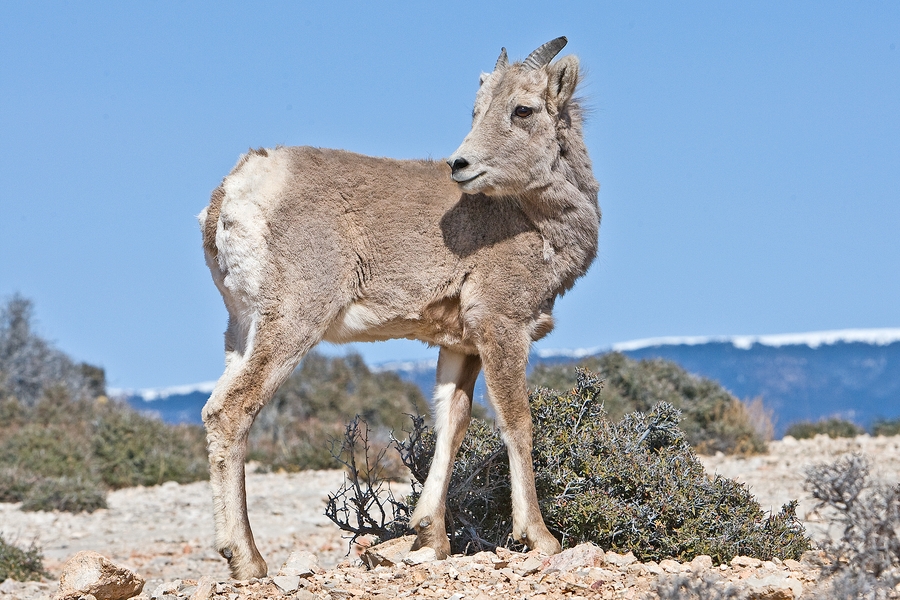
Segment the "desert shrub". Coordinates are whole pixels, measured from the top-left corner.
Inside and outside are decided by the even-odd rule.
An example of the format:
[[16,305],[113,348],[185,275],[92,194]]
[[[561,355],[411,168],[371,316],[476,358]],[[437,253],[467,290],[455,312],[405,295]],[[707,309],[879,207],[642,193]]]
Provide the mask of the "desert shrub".
[[893,436],[900,435],[900,418],[893,419],[877,419],[872,425],[872,434],[875,436]]
[[578,368],[586,368],[605,380],[604,406],[610,419],[617,420],[634,411],[647,412],[658,403],[666,402],[682,412],[681,426],[688,442],[700,453],[753,453],[765,451],[772,429],[771,412],[765,410],[760,400],[750,413],[746,405],[732,395],[717,382],[690,374],[674,362],[660,359],[635,361],[617,351],[600,356],[588,358],[576,363],[557,365],[538,365],[530,375],[529,384],[550,389],[569,389],[575,384],[575,373]]
[[330,453],[330,440],[340,440],[344,432],[344,424],[359,415],[371,431],[370,443],[385,449],[388,444],[390,431],[400,429],[407,420],[406,415],[426,410],[427,405],[418,387],[391,372],[372,372],[359,355],[353,354],[343,357],[327,357],[317,353],[310,353],[259,414],[251,430],[248,456],[265,468],[290,471],[312,468],[337,468],[341,465]]
[[16,467],[5,467],[0,469],[0,502],[21,502],[31,487],[37,482],[38,478],[32,474],[27,473]]
[[25,511],[42,511],[91,512],[107,506],[104,486],[94,479],[84,479],[77,477],[40,478],[35,484],[30,487],[23,497],[21,509]]
[[72,428],[63,424],[42,425],[38,423],[29,423],[0,440],[0,464],[13,465],[20,470],[41,477],[59,477],[67,475],[84,476],[90,475],[90,450],[83,435],[72,435]]
[[140,414],[123,406],[109,403],[106,410],[102,411],[94,426],[91,441],[92,457],[96,469],[105,484],[112,488],[118,488],[139,485],[154,485],[169,481],[184,483],[205,479],[208,473],[205,446],[205,436],[200,428],[184,425],[173,426]]
[[785,435],[789,435],[797,439],[804,439],[813,438],[815,435],[822,434],[828,435],[831,439],[853,437],[865,433],[863,429],[850,421],[835,417],[824,419],[815,422],[807,421],[801,421],[793,424],[786,430]]
[[20,581],[40,580],[42,576],[49,576],[43,568],[43,558],[41,550],[33,543],[28,549],[22,549],[8,542],[0,534],[0,581],[4,581],[9,578]]
[[[779,513],[766,516],[745,485],[718,476],[710,480],[678,425],[681,413],[670,404],[660,402],[645,413],[634,411],[615,423],[609,419],[600,400],[601,379],[578,370],[575,388],[563,394],[546,389],[537,389],[530,397],[535,432],[533,459],[540,506],[548,527],[567,547],[588,541],[617,552],[632,552],[641,560],[675,559],[688,561],[701,554],[711,555],[718,564],[741,554],[762,558],[797,558],[810,544],[795,516],[796,502],[785,505]],[[497,430],[485,422],[475,422],[471,425],[454,464],[448,497],[447,523],[452,552],[473,552],[510,544],[511,512],[508,458]],[[416,418],[408,439],[396,445],[416,481],[408,504],[415,505],[434,451],[435,434]],[[389,527],[377,535],[384,540],[394,535]],[[352,523],[344,522],[345,530],[353,531]],[[350,515],[363,508],[351,505]]]
[[101,368],[73,361],[32,331],[32,303],[16,295],[0,312],[0,477],[0,502],[21,502],[24,510],[92,511],[105,505],[106,489],[140,484],[148,485],[170,480],[185,482],[207,478],[205,438],[202,428],[187,426],[173,427],[139,414],[123,403],[109,401],[105,395],[105,374]]
[[818,502],[816,508],[824,517],[842,528],[840,537],[827,539],[822,545],[831,559],[829,578],[815,590],[814,596],[820,598],[889,598],[900,581],[900,530],[897,525],[900,521],[900,485],[888,485],[873,483],[869,478],[869,462],[864,456],[854,454],[841,457],[835,462],[815,465],[807,469],[806,488]]

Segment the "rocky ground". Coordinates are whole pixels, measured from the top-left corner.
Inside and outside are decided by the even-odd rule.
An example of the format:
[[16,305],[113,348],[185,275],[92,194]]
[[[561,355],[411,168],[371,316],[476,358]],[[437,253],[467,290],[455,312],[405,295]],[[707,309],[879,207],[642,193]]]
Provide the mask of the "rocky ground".
[[[65,561],[81,550],[92,550],[133,570],[146,580],[142,598],[242,600],[252,598],[447,598],[454,600],[500,597],[546,599],[566,597],[607,598],[643,598],[658,585],[668,586],[678,577],[709,580],[708,586],[733,587],[754,598],[799,598],[818,578],[822,555],[811,551],[800,561],[766,562],[741,557],[729,565],[714,567],[706,556],[689,563],[639,563],[630,555],[621,556],[585,544],[553,558],[502,551],[433,562],[424,556],[365,557],[376,567],[370,568],[359,559],[359,547],[350,552],[339,530],[323,516],[325,494],[340,487],[343,475],[336,470],[293,474],[249,474],[247,485],[251,520],[257,542],[270,567],[270,578],[240,582],[230,580],[225,562],[212,550],[213,528],[210,495],[207,483],[124,489],[108,494],[109,508],[86,514],[21,512],[16,504],[0,504],[0,534],[23,547],[34,541],[44,550],[46,568],[59,578]],[[827,534],[827,519],[813,510],[814,504],[803,489],[804,468],[811,464],[830,461],[847,452],[860,452],[870,457],[874,475],[885,481],[900,482],[900,437],[831,440],[823,437],[799,442],[791,438],[771,443],[769,454],[745,458],[718,456],[702,458],[708,470],[748,483],[764,508],[778,509],[785,501],[801,499],[798,513],[815,539]],[[57,592],[58,580],[26,583],[7,581],[0,584],[0,600],[49,598]],[[295,551],[294,559],[311,552],[319,562],[303,572],[279,569]]]

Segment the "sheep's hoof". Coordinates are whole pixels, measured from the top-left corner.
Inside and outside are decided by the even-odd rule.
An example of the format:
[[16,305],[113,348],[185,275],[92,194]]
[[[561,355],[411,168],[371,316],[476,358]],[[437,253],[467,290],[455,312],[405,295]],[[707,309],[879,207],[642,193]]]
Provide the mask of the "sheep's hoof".
[[419,522],[415,527],[417,534],[416,539],[413,544],[410,551],[415,551],[427,547],[434,549],[437,559],[440,560],[446,559],[450,554],[450,544],[445,530],[443,526],[438,527],[437,523],[428,517],[419,520]]

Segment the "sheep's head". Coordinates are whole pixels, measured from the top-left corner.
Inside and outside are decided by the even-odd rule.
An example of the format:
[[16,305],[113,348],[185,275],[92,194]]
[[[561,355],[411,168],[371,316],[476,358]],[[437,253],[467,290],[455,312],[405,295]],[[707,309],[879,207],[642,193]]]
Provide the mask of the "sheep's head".
[[552,60],[568,41],[564,36],[542,45],[522,62],[509,64],[504,47],[492,73],[482,75],[473,113],[472,130],[448,160],[452,170],[452,177],[463,191],[470,194],[481,193],[493,196],[520,194],[547,186],[565,148],[559,134],[561,127],[568,127],[573,96],[578,80],[578,59],[570,54],[551,64]]

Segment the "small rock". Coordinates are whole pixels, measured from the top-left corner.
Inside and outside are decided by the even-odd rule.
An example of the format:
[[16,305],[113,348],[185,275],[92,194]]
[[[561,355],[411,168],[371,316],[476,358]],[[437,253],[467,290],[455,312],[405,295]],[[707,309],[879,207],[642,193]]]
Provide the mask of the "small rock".
[[620,568],[626,567],[631,564],[637,561],[637,560],[633,553],[629,551],[627,554],[623,555],[610,551],[605,554],[605,559],[607,563]]
[[17,582],[11,578],[7,578],[0,586],[0,593],[12,595],[18,588]]
[[59,589],[55,599],[60,600],[72,600],[92,594],[98,600],[125,600],[141,593],[145,581],[129,569],[116,564],[98,553],[91,551],[82,551],[77,553],[65,563],[59,584]]
[[305,551],[296,551],[291,553],[289,557],[279,570],[278,575],[290,577],[295,576],[306,578],[313,576],[320,569],[319,564],[318,557],[311,552]]
[[529,556],[524,562],[519,565],[518,569],[522,574],[527,575],[534,573],[540,569],[543,565],[543,560],[537,557],[533,556]]
[[390,540],[378,545],[366,548],[362,553],[361,558],[365,565],[370,569],[380,566],[393,566],[402,562],[404,557],[410,552],[411,547],[417,536],[410,535]]
[[692,571],[697,572],[707,570],[712,568],[713,564],[712,558],[708,555],[698,555],[689,563]]
[[151,599],[160,598],[166,595],[170,595],[176,593],[180,581],[176,581],[174,582],[164,582],[158,585],[155,589],[151,595]]
[[591,543],[583,543],[552,556],[543,561],[547,565],[543,568],[545,573],[564,572],[568,572],[581,567],[603,566],[606,561],[606,554],[602,549]]
[[301,577],[298,575],[278,575],[272,578],[273,583],[281,590],[288,593],[295,591],[299,588]]
[[403,558],[403,563],[410,565],[417,565],[436,561],[437,559],[436,551],[430,547],[426,547],[410,552]]
[[659,567],[664,571],[671,574],[678,573],[682,571],[682,565],[678,562],[674,560],[670,559],[664,559],[659,562]]
[[803,568],[799,561],[791,559],[785,559],[783,562],[786,567],[792,571],[799,571]]
[[196,589],[189,599],[192,600],[208,600],[216,590],[218,586],[217,582],[212,577],[206,576],[202,576],[197,583]]
[[294,596],[294,600],[316,600],[316,596],[312,593],[304,589],[298,590]]
[[799,597],[802,593],[802,584],[798,581],[779,575],[770,575],[763,578],[757,578],[753,577],[747,578],[744,582],[749,592],[749,598],[752,600],[792,600]]
[[758,559],[746,556],[735,556],[730,563],[732,567],[742,567],[757,568],[762,565],[762,561]]

